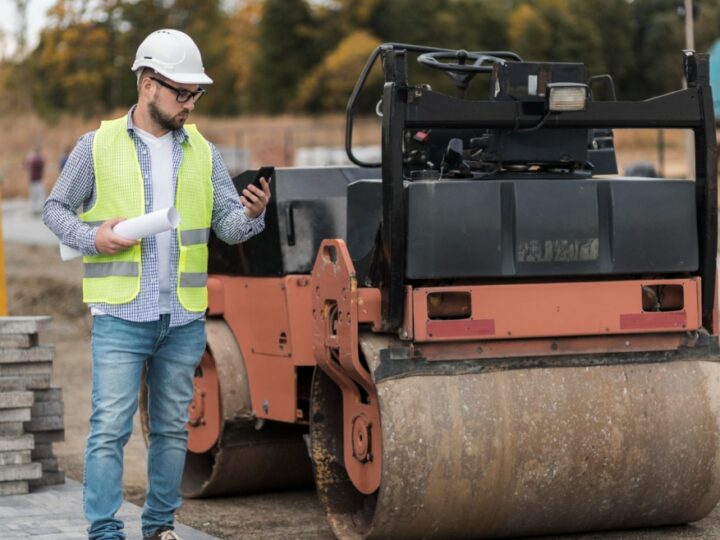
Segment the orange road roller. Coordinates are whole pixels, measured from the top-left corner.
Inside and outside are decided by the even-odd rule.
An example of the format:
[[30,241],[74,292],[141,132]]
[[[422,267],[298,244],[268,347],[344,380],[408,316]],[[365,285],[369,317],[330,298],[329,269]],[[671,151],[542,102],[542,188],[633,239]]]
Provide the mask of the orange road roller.
[[[716,282],[717,210],[716,138],[706,55],[683,52],[687,88],[642,101],[617,101],[611,76],[590,76],[582,63],[527,62],[512,52],[449,50],[389,42],[373,51],[347,105],[346,148],[352,167],[276,168],[264,233],[241,245],[229,246],[212,237],[209,246],[208,348],[196,372],[194,400],[189,412],[189,444],[182,491],[189,498],[314,486],[334,533],[339,539],[501,538],[689,523],[708,515],[720,498],[720,376]],[[695,170],[692,178],[643,178],[618,175],[613,129],[690,129],[695,139]],[[371,68],[380,61],[385,79],[377,109],[383,126],[379,162],[364,162],[353,153],[353,120]],[[454,86],[447,93],[410,80],[409,71],[436,81],[448,74]],[[253,179],[254,170],[234,179],[239,191]]]

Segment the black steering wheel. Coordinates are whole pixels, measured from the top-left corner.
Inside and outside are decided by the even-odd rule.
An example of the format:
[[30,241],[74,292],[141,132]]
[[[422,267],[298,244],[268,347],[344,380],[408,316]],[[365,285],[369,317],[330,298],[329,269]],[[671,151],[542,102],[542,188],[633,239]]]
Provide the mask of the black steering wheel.
[[493,52],[471,52],[464,50],[442,51],[429,52],[419,55],[417,59],[419,63],[427,67],[444,71],[452,78],[459,92],[463,94],[471,80],[479,73],[487,73],[492,71],[494,64],[503,64],[507,61],[521,61],[520,57],[514,53],[505,51]]
[[459,50],[455,51],[446,51],[430,52],[419,55],[417,59],[419,63],[428,67],[454,73],[480,73],[492,71],[492,65],[484,65],[488,62],[492,64],[499,63],[505,63],[506,58],[494,55],[493,53],[475,52],[471,52],[464,50]]

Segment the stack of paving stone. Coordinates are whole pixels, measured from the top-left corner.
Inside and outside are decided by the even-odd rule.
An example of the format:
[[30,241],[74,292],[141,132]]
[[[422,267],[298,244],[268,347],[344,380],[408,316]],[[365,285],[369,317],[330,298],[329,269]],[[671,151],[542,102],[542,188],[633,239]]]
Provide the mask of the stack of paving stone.
[[38,333],[48,328],[50,323],[50,317],[0,317],[0,495],[27,493],[31,487],[55,484],[64,482],[64,472],[58,468],[57,459],[53,453],[52,443],[64,440],[62,389],[50,387],[54,350],[53,346],[39,345]]

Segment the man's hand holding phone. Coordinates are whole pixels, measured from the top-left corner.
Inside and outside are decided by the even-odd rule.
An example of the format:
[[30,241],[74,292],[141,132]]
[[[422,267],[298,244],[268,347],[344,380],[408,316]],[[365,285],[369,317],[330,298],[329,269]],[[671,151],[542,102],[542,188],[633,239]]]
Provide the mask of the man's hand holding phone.
[[256,218],[263,212],[271,197],[270,188],[269,186],[274,172],[274,167],[270,166],[264,166],[259,169],[254,179],[242,192],[240,199],[245,209],[246,215],[251,218]]

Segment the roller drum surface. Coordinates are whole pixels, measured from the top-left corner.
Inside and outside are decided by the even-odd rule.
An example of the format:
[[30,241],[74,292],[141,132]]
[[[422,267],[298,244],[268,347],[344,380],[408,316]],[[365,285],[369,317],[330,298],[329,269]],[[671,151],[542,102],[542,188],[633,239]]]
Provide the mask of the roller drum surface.
[[[706,516],[720,499],[719,460],[720,365],[712,362],[686,360],[661,363],[523,369],[456,375],[425,375],[381,380],[377,383],[381,415],[383,455],[381,489],[374,495],[361,497],[343,475],[342,464],[331,456],[339,447],[337,435],[338,419],[325,413],[338,397],[330,379],[318,374],[313,389],[318,399],[313,405],[314,422],[311,426],[318,493],[338,538],[496,538],[655,526],[691,522]],[[367,357],[372,371],[377,367],[377,358]]]
[[188,453],[181,485],[181,493],[184,497],[195,498],[253,493],[306,487],[312,484],[311,470],[305,443],[299,438],[235,447],[221,447],[217,451],[200,454]]

